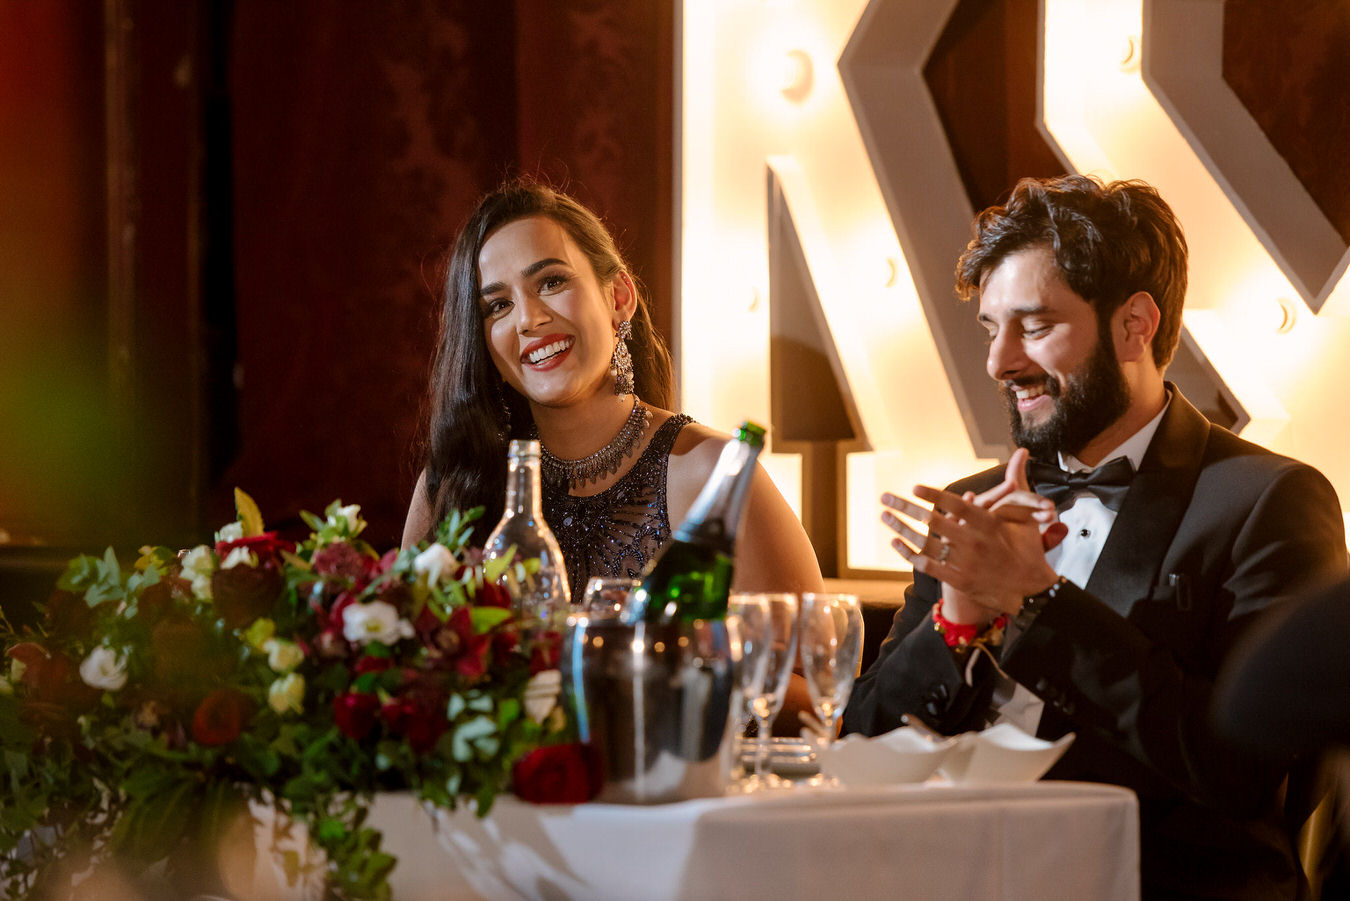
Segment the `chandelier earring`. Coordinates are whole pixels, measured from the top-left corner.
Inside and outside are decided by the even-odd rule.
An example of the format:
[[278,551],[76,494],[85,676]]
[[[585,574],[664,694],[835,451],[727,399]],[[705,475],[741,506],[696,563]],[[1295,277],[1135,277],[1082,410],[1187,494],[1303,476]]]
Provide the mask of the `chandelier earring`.
[[635,393],[633,361],[627,343],[633,336],[631,322],[624,320],[618,325],[617,338],[611,361],[610,373],[615,379],[614,395],[621,396]]

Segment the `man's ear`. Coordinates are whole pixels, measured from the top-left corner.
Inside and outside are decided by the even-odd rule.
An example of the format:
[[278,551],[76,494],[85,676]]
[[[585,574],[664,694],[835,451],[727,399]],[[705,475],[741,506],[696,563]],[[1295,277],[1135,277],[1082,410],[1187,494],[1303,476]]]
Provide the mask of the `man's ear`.
[[1137,362],[1147,357],[1151,359],[1151,343],[1158,329],[1161,314],[1151,294],[1141,291],[1130,296],[1116,312],[1114,333],[1117,357],[1122,362]]
[[636,312],[637,292],[631,277],[627,271],[621,269],[613,278],[610,283],[612,304],[613,304],[612,314],[616,329],[620,322],[630,320]]

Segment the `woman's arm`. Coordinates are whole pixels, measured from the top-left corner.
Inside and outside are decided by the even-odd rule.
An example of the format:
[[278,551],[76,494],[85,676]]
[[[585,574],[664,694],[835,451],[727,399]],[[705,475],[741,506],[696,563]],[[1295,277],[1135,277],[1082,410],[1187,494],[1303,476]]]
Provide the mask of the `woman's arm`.
[[403,532],[401,546],[407,548],[426,537],[432,526],[432,516],[425,485],[426,474],[424,469],[419,475],[412,497]]
[[[750,495],[737,532],[733,589],[737,591],[770,591],[805,592],[822,591],[823,585],[818,560],[803,527],[762,466],[756,464]],[[712,472],[728,436],[692,422],[682,430],[672,451],[668,473],[668,513],[672,529],[678,528]]]
[[765,470],[757,464],[747,508],[742,517],[738,534],[733,589],[739,591],[819,592],[824,588],[818,560],[802,525]]

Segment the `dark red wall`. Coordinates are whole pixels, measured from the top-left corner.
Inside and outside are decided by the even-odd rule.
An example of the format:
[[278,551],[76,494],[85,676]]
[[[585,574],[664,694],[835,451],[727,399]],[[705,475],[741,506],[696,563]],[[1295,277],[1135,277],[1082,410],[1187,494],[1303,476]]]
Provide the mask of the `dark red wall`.
[[417,427],[434,339],[441,255],[476,198],[508,174],[537,171],[573,190],[608,219],[654,294],[663,321],[669,322],[673,4],[630,0],[346,4],[341,15],[323,14],[330,4],[239,0],[235,5],[229,60],[233,139],[233,240],[238,359],[238,453],[210,487],[210,515],[229,516],[231,486],[242,486],[278,523],[337,497],[362,504],[377,546],[396,542],[417,470]]

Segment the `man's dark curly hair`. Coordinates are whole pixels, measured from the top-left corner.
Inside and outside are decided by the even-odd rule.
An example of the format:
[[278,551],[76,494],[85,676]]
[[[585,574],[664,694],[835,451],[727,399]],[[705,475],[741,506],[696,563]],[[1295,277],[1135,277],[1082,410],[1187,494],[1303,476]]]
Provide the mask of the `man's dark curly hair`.
[[975,218],[972,239],[957,262],[957,294],[964,300],[978,293],[984,279],[1009,255],[1034,246],[1050,247],[1058,270],[1070,288],[1094,306],[1099,322],[1104,322],[1133,294],[1143,290],[1152,296],[1162,315],[1151,347],[1155,363],[1161,371],[1170,362],[1178,344],[1187,279],[1187,246],[1179,221],[1155,188],[1138,180],[1105,182],[1091,176],[1070,175],[1053,178],[1019,180],[1006,204],[986,209]]

